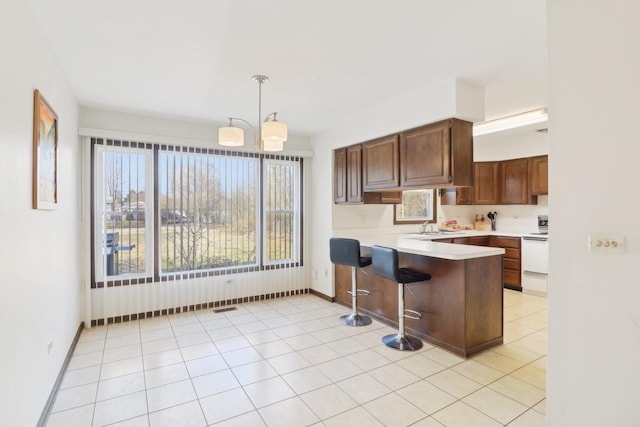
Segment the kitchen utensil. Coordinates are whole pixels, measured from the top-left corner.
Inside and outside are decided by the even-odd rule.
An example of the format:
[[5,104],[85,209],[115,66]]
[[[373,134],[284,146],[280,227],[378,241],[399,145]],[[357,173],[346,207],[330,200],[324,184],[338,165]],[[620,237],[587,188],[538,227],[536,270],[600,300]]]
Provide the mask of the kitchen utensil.
[[496,222],[497,212],[495,211],[493,212],[489,212],[487,215],[488,217],[491,221],[491,227],[492,231],[495,231],[496,229]]

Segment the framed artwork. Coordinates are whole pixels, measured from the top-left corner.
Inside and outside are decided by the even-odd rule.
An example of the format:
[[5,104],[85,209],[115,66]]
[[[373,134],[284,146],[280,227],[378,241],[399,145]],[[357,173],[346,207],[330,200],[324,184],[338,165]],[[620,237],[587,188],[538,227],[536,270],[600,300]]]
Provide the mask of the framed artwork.
[[436,222],[437,218],[436,213],[436,195],[434,189],[423,189],[421,190],[405,190],[402,194],[402,203],[394,205],[394,224],[414,224],[427,222]]
[[57,179],[58,165],[57,161],[58,147],[58,117],[54,110],[37,89],[34,92],[33,142],[33,209],[58,209],[58,192]]

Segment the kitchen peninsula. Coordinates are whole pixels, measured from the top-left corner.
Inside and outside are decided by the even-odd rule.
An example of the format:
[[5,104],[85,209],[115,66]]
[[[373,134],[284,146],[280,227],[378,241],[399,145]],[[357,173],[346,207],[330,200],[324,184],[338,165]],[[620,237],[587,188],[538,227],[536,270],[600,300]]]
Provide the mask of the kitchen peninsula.
[[[415,310],[421,313],[421,319],[406,319],[407,333],[462,356],[466,357],[503,342],[503,257],[505,250],[501,248],[473,246],[434,242],[422,236],[366,235],[359,236],[350,233],[339,237],[350,237],[360,240],[363,256],[370,256],[370,249],[374,244],[398,249],[401,266],[431,274],[431,280],[408,285],[405,294],[405,305],[407,309]],[[357,271],[358,288],[368,290],[370,295],[358,298],[359,310],[384,323],[395,327],[398,323],[398,304],[397,285],[373,272],[370,266]],[[351,296],[346,292],[351,286],[350,267],[335,265],[335,288],[336,302],[347,306],[351,306]]]

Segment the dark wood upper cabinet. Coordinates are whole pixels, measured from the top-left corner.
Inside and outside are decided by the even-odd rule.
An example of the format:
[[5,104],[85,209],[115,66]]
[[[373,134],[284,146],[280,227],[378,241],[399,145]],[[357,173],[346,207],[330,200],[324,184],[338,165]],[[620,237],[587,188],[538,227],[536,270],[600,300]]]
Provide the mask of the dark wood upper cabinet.
[[548,156],[544,156],[541,156],[529,158],[529,173],[530,191],[532,195],[548,195]]
[[441,205],[473,205],[473,197],[474,187],[459,187],[457,188],[444,188],[440,190],[441,201]]
[[476,162],[474,165],[475,180],[474,191],[474,204],[500,204],[500,162]]
[[502,175],[500,191],[500,204],[526,204],[530,203],[529,189],[528,184],[528,158],[509,160],[501,162],[501,175]]
[[362,144],[359,144],[334,150],[334,202],[337,204],[394,204],[401,203],[402,191],[377,192],[364,192],[362,184],[363,165],[362,162]]
[[404,188],[409,187],[456,186],[473,186],[473,152],[472,123],[456,119],[451,119],[406,131],[400,133],[400,186]]
[[346,156],[347,148],[342,148],[334,150],[334,199],[335,203],[346,203],[347,199],[347,165]]
[[365,191],[384,189],[394,189],[399,187],[399,172],[398,149],[398,134],[392,135],[363,143],[363,187]]
[[362,147],[359,143],[358,145],[351,146],[334,150],[334,200],[336,204],[351,203],[363,203],[362,180]]
[[362,146],[360,144],[348,147],[347,148],[346,158],[347,164],[347,203],[360,203],[363,201],[362,180]]

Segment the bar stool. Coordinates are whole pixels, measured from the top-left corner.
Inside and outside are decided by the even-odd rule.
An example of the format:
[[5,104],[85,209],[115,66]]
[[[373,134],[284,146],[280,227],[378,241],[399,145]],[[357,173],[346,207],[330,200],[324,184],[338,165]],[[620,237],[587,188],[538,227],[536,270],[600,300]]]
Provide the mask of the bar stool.
[[351,326],[363,326],[371,324],[372,320],[369,316],[357,314],[357,295],[364,296],[369,294],[368,290],[357,289],[356,278],[356,268],[361,268],[370,265],[372,262],[370,257],[360,257],[360,245],[359,240],[343,238],[330,238],[330,256],[332,264],[351,266],[352,285],[352,289],[347,291],[352,297],[352,314],[340,316],[341,321],[345,324]]
[[419,319],[423,316],[417,311],[405,309],[404,298],[404,289],[406,284],[430,280],[431,275],[406,268],[399,268],[398,261],[398,253],[396,249],[378,246],[372,246],[373,269],[376,274],[398,283],[398,313],[399,321],[398,334],[392,334],[384,336],[382,340],[385,345],[392,348],[405,351],[411,351],[420,349],[423,345],[422,341],[414,337],[405,334],[405,318]]

